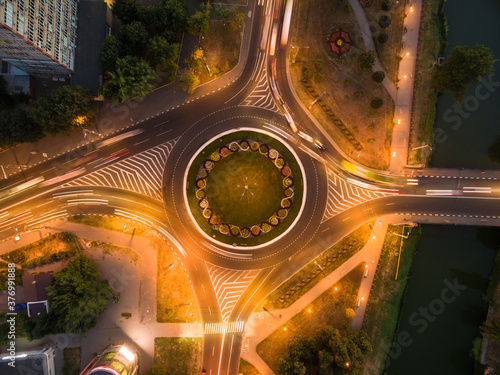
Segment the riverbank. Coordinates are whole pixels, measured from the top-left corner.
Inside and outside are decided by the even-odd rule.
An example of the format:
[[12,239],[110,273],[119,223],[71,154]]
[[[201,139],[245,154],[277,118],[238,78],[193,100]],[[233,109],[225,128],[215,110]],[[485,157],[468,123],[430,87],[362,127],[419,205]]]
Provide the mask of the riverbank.
[[430,0],[424,2],[422,11],[420,35],[414,87],[412,115],[411,119],[409,147],[408,164],[413,165],[426,164],[429,160],[431,155],[429,148],[425,147],[412,151],[412,148],[420,147],[423,145],[432,145],[434,137],[433,129],[436,115],[436,109],[438,98],[438,93],[435,87],[433,80],[437,65],[438,58],[443,54],[447,47],[448,31],[448,27],[444,7],[446,0]]
[[[402,232],[402,226],[390,226],[387,233],[377,271],[370,295],[364,322],[365,329],[372,344],[372,353],[366,355],[363,375],[377,375],[382,374],[391,350],[391,344],[394,340],[406,289],[414,252],[421,234],[420,227],[413,228],[407,240],[399,236]],[[398,271],[397,281],[395,278]],[[404,229],[406,234],[408,229]]]

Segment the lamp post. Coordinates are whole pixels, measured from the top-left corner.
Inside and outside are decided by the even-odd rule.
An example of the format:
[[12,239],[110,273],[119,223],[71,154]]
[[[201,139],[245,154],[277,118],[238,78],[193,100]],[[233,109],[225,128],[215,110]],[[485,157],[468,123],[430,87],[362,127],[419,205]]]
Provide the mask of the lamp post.
[[319,97],[317,98],[312,102],[311,102],[309,107],[307,108],[310,109],[311,109],[314,104],[325,94],[326,94],[326,91],[324,91],[321,95],[317,96]]
[[313,262],[317,265],[317,266],[325,275],[326,276],[327,276],[329,280],[330,278],[326,273],[320,264],[316,261]]
[[310,47],[308,46],[295,46],[291,44],[290,43],[290,47],[293,48],[297,49],[297,53],[295,54],[293,58],[292,63],[295,63],[295,59],[297,54],[298,54],[298,51],[302,48],[308,49]]
[[427,147],[431,150],[435,150],[436,149],[426,144],[423,145],[418,147],[411,148],[413,149],[410,150],[415,150],[425,148]]

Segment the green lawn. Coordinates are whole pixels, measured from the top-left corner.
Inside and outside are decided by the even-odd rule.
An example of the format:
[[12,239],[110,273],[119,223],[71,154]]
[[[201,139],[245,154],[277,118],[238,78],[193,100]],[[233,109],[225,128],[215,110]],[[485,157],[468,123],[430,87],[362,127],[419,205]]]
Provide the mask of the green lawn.
[[81,351],[81,347],[76,347],[74,348],[64,348],[63,353],[63,359],[64,363],[63,368],[63,375],[79,375],[80,373]]
[[207,189],[207,196],[214,213],[225,222],[242,227],[256,225],[269,220],[273,213],[279,209],[281,200],[283,196],[283,185],[280,171],[269,158],[256,152],[248,151],[239,151],[219,161],[208,176]]
[[201,338],[155,338],[154,363],[154,368],[161,370],[157,373],[163,373],[171,375],[199,375],[201,371],[202,349],[203,339]]
[[[208,234],[217,240],[224,243],[252,246],[264,243],[278,236],[286,231],[295,218],[299,211],[302,203],[303,187],[302,175],[299,166],[292,153],[280,142],[274,138],[265,134],[246,131],[239,131],[221,137],[208,146],[196,156],[188,173],[187,182],[187,192],[190,209],[199,227]],[[228,144],[233,141],[246,139],[261,142],[277,150],[288,164],[293,174],[294,186],[294,195],[293,202],[286,218],[276,227],[269,232],[252,238],[242,238],[225,235],[216,230],[215,231],[203,216],[198,206],[194,187],[197,175],[200,167],[205,160],[209,158],[212,152],[216,151],[221,147]]]
[[259,371],[252,365],[246,361],[242,359],[240,359],[240,365],[239,369],[238,374],[247,375],[261,375]]
[[[348,259],[362,249],[368,240],[372,230],[373,222],[369,222],[359,227],[316,258],[311,260],[309,263],[278,287],[261,302],[258,306],[264,306],[269,310],[287,308],[318,283],[326,276],[322,272],[318,272],[318,266],[313,262],[317,261],[321,265],[327,274],[331,273]],[[281,302],[280,298],[288,293],[292,287],[300,284],[304,280],[309,280],[306,284],[290,296],[285,301]],[[338,256],[340,251],[342,251],[342,255]]]
[[[293,317],[284,327],[287,330],[281,329],[277,330],[257,346],[257,352],[275,373],[277,373],[277,359],[282,352],[287,348],[289,342],[293,336],[298,335],[305,337],[312,337],[316,335],[322,325],[326,323],[343,332],[350,332],[350,320],[346,314],[346,309],[354,309],[356,303],[359,284],[363,276],[364,267],[360,265],[348,274],[332,287],[325,292],[315,300],[306,308]],[[337,290],[333,289],[337,286]]]

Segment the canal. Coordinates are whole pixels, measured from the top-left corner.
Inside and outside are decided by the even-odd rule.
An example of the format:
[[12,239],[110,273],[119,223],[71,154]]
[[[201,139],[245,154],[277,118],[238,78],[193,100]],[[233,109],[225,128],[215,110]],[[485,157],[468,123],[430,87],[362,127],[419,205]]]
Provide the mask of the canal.
[[483,300],[499,243],[500,228],[481,228],[466,226],[424,225],[422,229],[422,235],[414,256],[398,330],[392,352],[387,373],[393,375],[445,374],[470,375],[473,370],[474,362],[470,354],[473,340],[480,335],[479,326],[485,320],[488,306]]
[[[500,61],[496,61],[495,66],[497,75],[477,87],[470,86],[464,103],[461,107],[455,106],[452,95],[447,93],[439,97],[436,113],[435,128],[439,135],[435,137],[435,149],[429,166],[447,168],[465,168],[498,169],[500,165],[491,161],[488,157],[488,149],[500,132],[498,121],[500,117]],[[500,59],[500,24],[498,20],[500,16],[500,0],[453,0],[446,3],[445,10],[449,27],[449,45],[445,55],[446,57],[454,46],[465,45],[472,47],[477,44],[483,44],[491,49],[496,59]]]

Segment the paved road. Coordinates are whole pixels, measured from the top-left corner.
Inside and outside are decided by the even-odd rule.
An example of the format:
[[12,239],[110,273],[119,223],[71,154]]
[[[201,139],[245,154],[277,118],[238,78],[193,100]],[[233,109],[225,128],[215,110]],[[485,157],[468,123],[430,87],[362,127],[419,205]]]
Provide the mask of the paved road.
[[[43,175],[44,183],[26,187],[13,195],[0,197],[0,238],[12,240],[13,235],[27,236],[27,232],[55,219],[80,214],[104,214],[132,219],[157,230],[172,246],[183,263],[192,282],[204,325],[204,366],[210,374],[233,374],[237,372],[244,325],[263,298],[312,259],[363,223],[387,215],[398,214],[403,220],[441,220],[444,224],[466,219],[470,222],[497,222],[500,209],[498,172],[461,170],[437,171],[427,170],[408,172],[396,179],[395,185],[385,186],[339,168],[340,161],[347,158],[309,115],[296,96],[288,78],[286,51],[280,48],[273,57],[269,57],[270,28],[265,29],[266,19],[280,23],[280,18],[272,20],[275,1],[268,2],[256,1],[248,4],[250,19],[244,36],[246,56],[235,72],[212,84],[201,87],[193,99],[180,95],[162,100],[160,89],[140,106],[133,101],[128,106],[108,110],[114,114],[113,132],[107,138],[140,128],[141,133],[109,145],[99,144],[99,140],[44,162],[40,154],[32,155],[37,164],[0,182],[0,191],[22,187],[24,182]],[[184,170],[191,156],[209,139],[225,131],[244,126],[263,130],[265,123],[271,124],[276,136],[289,144],[304,165],[307,190],[305,209],[292,234],[271,245],[250,253],[251,258],[243,260],[237,256],[249,251],[217,244],[201,236],[192,225],[183,202]],[[298,128],[320,138],[330,151],[322,153],[294,135],[286,119],[277,109],[282,107],[266,85],[274,61],[276,65],[276,82]],[[74,175],[66,173],[72,171],[82,172]]]

